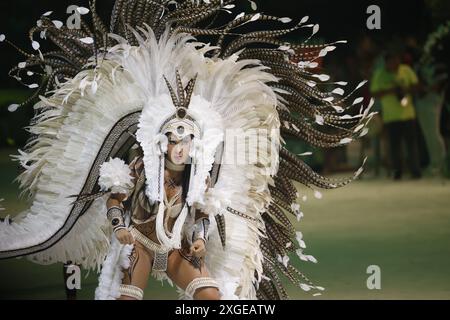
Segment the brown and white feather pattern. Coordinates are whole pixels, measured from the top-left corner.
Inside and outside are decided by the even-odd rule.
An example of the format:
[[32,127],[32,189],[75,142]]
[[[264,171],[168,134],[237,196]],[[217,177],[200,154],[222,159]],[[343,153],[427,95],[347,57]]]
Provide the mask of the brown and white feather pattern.
[[[245,0],[176,1],[162,0],[115,0],[109,28],[111,36],[106,35],[106,26],[95,13],[95,1],[91,2],[93,25],[83,22],[81,30],[57,29],[49,17],[43,16],[29,34],[46,31],[47,39],[56,46],[56,50],[38,55],[19,50],[25,57],[25,63],[13,68],[9,74],[24,79],[24,73],[38,67],[46,70],[35,93],[19,107],[33,101],[39,94],[46,95],[38,105],[39,113],[30,129],[36,137],[18,157],[25,169],[19,180],[23,189],[30,192],[37,203],[30,210],[57,212],[50,218],[58,224],[68,206],[60,197],[62,190],[75,194],[77,187],[76,178],[71,186],[61,185],[68,171],[85,172],[85,167],[76,168],[69,150],[89,150],[85,157],[92,157],[103,133],[85,128],[92,122],[101,123],[103,117],[117,117],[123,110],[97,108],[99,96],[108,101],[108,93],[114,92],[106,105],[113,106],[115,101],[134,101],[168,89],[162,78],[165,69],[154,63],[146,63],[132,73],[120,64],[114,65],[103,59],[105,52],[102,48],[108,48],[106,55],[129,56],[132,64],[133,52],[141,48],[143,43],[152,50],[155,61],[163,61],[165,57],[182,57],[181,61],[164,61],[178,66],[184,82],[192,79],[200,66],[199,80],[210,77],[208,85],[198,85],[193,92],[212,105],[224,121],[224,128],[241,126],[247,129],[258,127],[279,128],[280,132],[269,139],[280,151],[279,155],[268,155],[261,163],[275,179],[255,169],[247,170],[224,166],[214,193],[205,195],[205,207],[208,197],[221,199],[215,207],[221,209],[228,198],[231,207],[257,218],[257,224],[227,213],[226,226],[230,265],[211,259],[209,263],[226,274],[234,263],[241,262],[248,272],[235,279],[238,286],[228,285],[228,291],[240,296],[275,299],[287,297],[280,274],[308,291],[313,284],[287,261],[291,253],[296,252],[302,260],[308,260],[301,249],[302,240],[293,231],[286,214],[301,217],[292,180],[311,188],[336,188],[348,184],[361,173],[361,169],[348,179],[334,180],[318,175],[298,157],[278,143],[288,137],[322,148],[340,147],[367,133],[366,125],[373,115],[370,111],[373,101],[366,108],[361,97],[352,98],[365,82],[344,96],[344,82],[336,82],[337,88],[328,91],[330,76],[317,73],[315,60],[331,52],[339,42],[320,45],[301,43],[287,43],[281,37],[297,30],[312,29],[312,36],[319,30],[316,24],[307,25],[307,16],[298,23],[288,18],[254,12],[231,17],[229,22],[222,26],[215,25],[216,14],[226,14],[237,3]],[[89,251],[102,252],[105,246],[102,238],[98,247],[91,245],[98,236],[97,227],[87,222],[93,217],[86,214],[74,227],[74,232],[87,232],[80,242],[69,236],[58,244],[59,248],[41,255],[38,260],[63,261],[70,258],[87,266],[97,263],[101,255],[94,254],[94,258],[87,258]],[[23,235],[35,222],[36,212],[23,219],[25,224],[3,232],[0,241],[2,251],[12,246],[6,238],[15,235]],[[249,251],[246,258],[239,256],[238,241],[262,250]],[[47,234],[41,233],[37,239],[24,237],[22,245],[36,243]],[[241,227],[252,234],[251,241],[246,242],[246,233],[233,232]],[[274,25],[268,30],[259,29],[260,21]],[[255,29],[243,35],[240,27],[244,24]],[[93,90],[99,82],[96,96],[88,95],[89,88]],[[185,48],[183,44],[197,54],[183,55]],[[249,283],[255,274],[262,282]],[[212,240],[211,250],[222,250],[218,241],[216,249]],[[198,42],[184,33],[204,39]],[[85,139],[86,132],[92,133],[92,139]],[[228,197],[228,192],[235,192],[236,198]],[[120,87],[126,77],[128,86]],[[175,73],[170,72],[165,75],[172,78]],[[47,184],[57,189],[47,190]],[[242,102],[241,95],[246,95],[246,101]],[[42,207],[43,202],[53,207]],[[249,193],[238,193],[244,189]]]

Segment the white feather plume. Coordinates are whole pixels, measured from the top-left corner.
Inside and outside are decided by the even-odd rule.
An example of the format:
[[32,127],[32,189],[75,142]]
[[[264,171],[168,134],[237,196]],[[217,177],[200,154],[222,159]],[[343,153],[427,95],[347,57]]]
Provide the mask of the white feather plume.
[[133,188],[134,184],[132,180],[133,178],[131,175],[131,169],[125,163],[122,159],[116,158],[112,158],[108,161],[103,163],[100,168],[100,174],[98,183],[102,191],[110,191],[113,193],[121,193],[129,195]]

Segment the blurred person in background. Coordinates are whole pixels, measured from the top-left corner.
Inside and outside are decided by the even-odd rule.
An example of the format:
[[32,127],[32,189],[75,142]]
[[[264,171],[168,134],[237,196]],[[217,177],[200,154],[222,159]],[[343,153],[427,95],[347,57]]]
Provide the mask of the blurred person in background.
[[408,155],[407,161],[413,178],[421,178],[418,154],[416,128],[416,114],[413,103],[412,93],[416,91],[419,83],[417,75],[410,66],[401,63],[400,52],[396,49],[391,49],[385,56],[385,63],[374,71],[371,83],[370,90],[375,98],[379,98],[381,105],[382,117],[383,123],[387,131],[389,139],[391,168],[395,180],[401,179],[403,172],[403,143],[405,143]]
[[420,89],[416,95],[416,107],[417,117],[425,140],[429,158],[429,164],[425,171],[425,175],[434,177],[443,175],[446,156],[446,149],[444,139],[441,133],[440,126],[441,119],[444,102],[446,83],[448,77],[444,70],[438,65],[428,63],[419,65],[419,73],[421,82]]
[[448,75],[450,71],[449,55],[450,51],[450,20],[436,27],[434,31],[429,34],[422,48],[422,55],[420,61],[416,65],[416,69],[419,75],[421,84],[420,89],[417,93],[416,98],[416,110],[419,123],[422,130],[429,156],[429,164],[425,171],[425,175],[434,177],[444,176],[448,171],[448,155],[444,135],[448,135],[449,122],[448,114],[448,110],[445,110],[445,105],[449,103],[448,98]]

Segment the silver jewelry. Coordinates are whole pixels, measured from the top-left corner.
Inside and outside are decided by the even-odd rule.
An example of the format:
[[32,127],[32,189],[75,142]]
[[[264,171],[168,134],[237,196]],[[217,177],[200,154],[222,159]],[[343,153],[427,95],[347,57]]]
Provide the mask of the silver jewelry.
[[208,231],[210,223],[210,219],[206,217],[202,217],[196,221],[194,228],[194,231],[192,237],[192,242],[194,242],[199,239],[202,239],[206,244],[208,237]]
[[115,227],[113,229],[114,234],[115,233],[120,230],[123,229],[128,229],[124,226],[120,225],[121,226]]
[[157,272],[164,272],[167,270],[168,260],[168,252],[164,253],[154,252],[154,258],[152,267],[152,271]]
[[114,232],[118,231],[118,230],[126,228],[124,218],[124,209],[118,206],[111,206],[107,211],[107,217],[108,219],[111,223]]

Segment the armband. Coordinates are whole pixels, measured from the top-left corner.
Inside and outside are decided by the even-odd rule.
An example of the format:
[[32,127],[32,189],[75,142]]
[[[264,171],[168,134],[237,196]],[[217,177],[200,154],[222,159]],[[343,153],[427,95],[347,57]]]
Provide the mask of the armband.
[[194,231],[192,237],[192,242],[194,242],[199,239],[202,239],[205,243],[206,244],[208,237],[208,231],[210,223],[209,219],[205,217],[204,217],[197,220],[194,227]]

